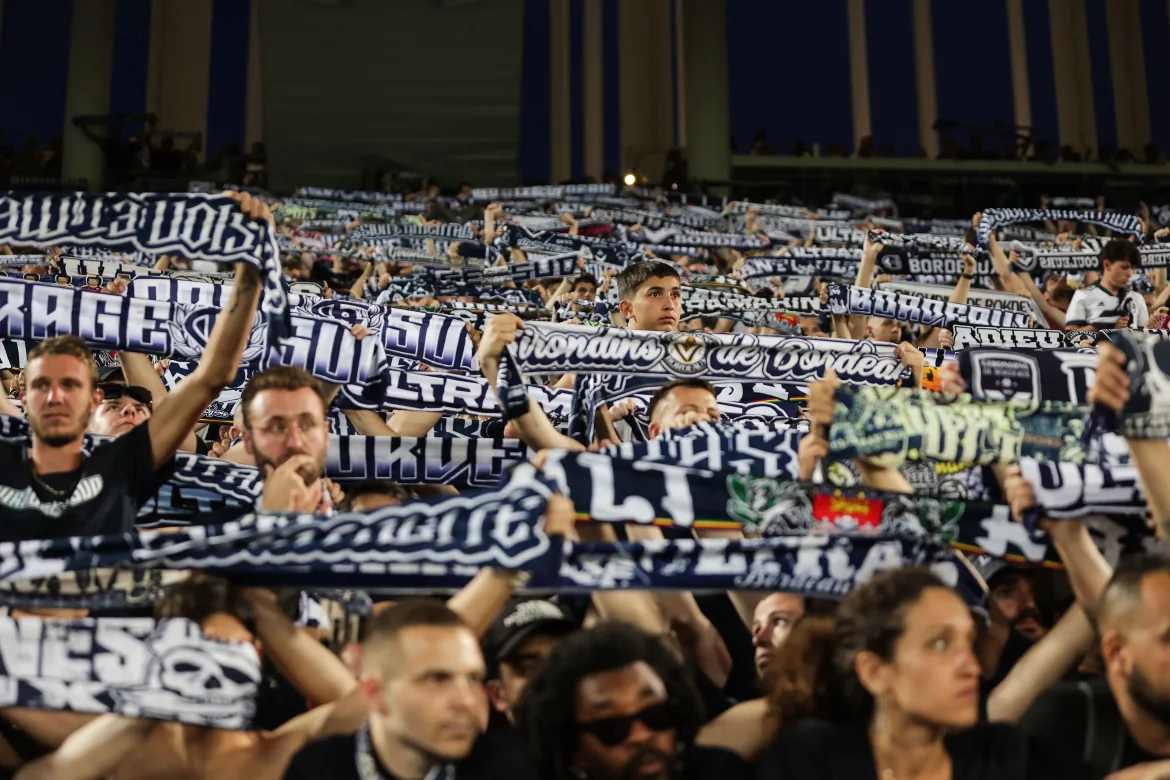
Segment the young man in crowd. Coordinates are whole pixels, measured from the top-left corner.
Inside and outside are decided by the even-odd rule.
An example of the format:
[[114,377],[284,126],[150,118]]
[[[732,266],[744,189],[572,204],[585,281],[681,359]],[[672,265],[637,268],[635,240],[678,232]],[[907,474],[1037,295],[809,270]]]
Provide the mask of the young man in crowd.
[[626,267],[617,276],[619,299],[619,310],[630,329],[646,331],[671,332],[678,330],[682,311],[682,297],[681,280],[677,271],[670,265],[661,261],[648,260]]
[[88,428],[89,432],[117,437],[127,433],[149,419],[152,414],[152,393],[143,387],[113,383],[102,383],[99,387],[103,396],[93,413]]
[[506,718],[510,724],[515,725],[515,710],[531,677],[560,641],[580,625],[559,604],[543,599],[517,599],[510,603],[495,620],[485,636],[482,644],[488,668],[487,693],[492,707]]
[[994,684],[1000,680],[1024,652],[1045,636],[1050,627],[1039,609],[1034,591],[1035,571],[1033,567],[1012,565],[1001,559],[981,556],[972,563],[988,587],[988,603],[989,623],[988,630],[981,635],[976,647],[984,678]]
[[[1074,755],[1080,756],[1102,771],[1113,772],[1140,764],[1162,766],[1162,772],[1170,772],[1170,678],[1167,674],[1168,648],[1165,638],[1170,631],[1170,560],[1159,556],[1141,556],[1123,560],[1101,598],[1097,626],[1106,667],[1105,677],[1088,682],[1057,684],[1039,695],[1019,724],[1028,733]],[[1144,777],[1166,776],[1151,772]]]
[[549,309],[558,301],[567,304],[571,312],[580,310],[574,305],[576,300],[595,301],[598,288],[598,283],[596,277],[589,273],[583,273],[576,277],[565,277],[548,297]]
[[[123,533],[132,529],[140,507],[154,494],[159,472],[163,472],[208,405],[235,376],[252,327],[260,286],[259,270],[243,261],[237,264],[231,298],[218,316],[200,364],[168,398],[168,414],[156,416],[110,442],[99,445],[88,459],[82,455],[83,435],[103,398],[92,353],[78,336],[47,338],[30,351],[25,373],[24,405],[31,430],[31,445],[0,444],[0,508],[6,517],[0,527],[0,541]],[[240,207],[253,220],[272,220],[265,204],[242,194]],[[16,408],[3,399],[0,412],[14,414]]]
[[666,384],[656,390],[649,402],[647,412],[650,421],[648,431],[651,438],[657,438],[668,430],[675,430],[687,427],[697,422],[718,422],[721,417],[715,389],[708,381],[700,379],[679,379]]
[[1142,294],[1129,289],[1129,281],[1135,270],[1141,267],[1141,256],[1135,243],[1127,240],[1112,239],[1102,248],[1100,256],[1102,270],[1099,282],[1082,287],[1075,292],[1068,306],[1065,317],[1065,329],[1094,330],[1131,327],[1144,328],[1149,315]]
[[285,774],[286,780],[315,780],[319,778],[366,780],[381,778],[400,780],[430,780],[439,778],[524,780],[537,777],[520,742],[507,731],[486,731],[488,703],[484,686],[485,665],[477,638],[457,614],[443,604],[426,600],[409,600],[384,611],[373,619],[362,650],[360,692],[370,714],[355,734],[324,740],[306,747],[294,757]]
[[687,758],[704,717],[701,699],[683,665],[663,641],[624,623],[603,623],[563,639],[529,682],[516,716],[518,734],[525,740],[542,780],[626,780],[630,778],[665,780],[684,777]]
[[[620,300],[619,309],[631,329],[664,332],[676,332],[681,316],[681,280],[672,266],[659,261],[644,261],[625,268],[617,277]],[[500,357],[508,345],[515,342],[517,332],[526,326],[515,314],[499,314],[487,322],[477,351],[482,373],[492,387],[496,389]],[[582,444],[556,430],[542,409],[530,399],[528,413],[512,421],[518,436],[535,450],[548,448],[585,449]],[[603,420],[606,413],[598,411]]]

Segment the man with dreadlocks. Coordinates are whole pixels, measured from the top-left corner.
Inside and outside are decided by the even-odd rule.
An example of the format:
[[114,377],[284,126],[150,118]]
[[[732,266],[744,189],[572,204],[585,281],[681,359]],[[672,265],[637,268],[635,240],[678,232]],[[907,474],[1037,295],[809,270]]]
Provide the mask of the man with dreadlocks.
[[517,732],[527,743],[543,780],[669,780],[680,777],[703,717],[700,696],[681,662],[660,639],[653,637],[626,623],[608,622],[564,638],[532,678],[517,710]]

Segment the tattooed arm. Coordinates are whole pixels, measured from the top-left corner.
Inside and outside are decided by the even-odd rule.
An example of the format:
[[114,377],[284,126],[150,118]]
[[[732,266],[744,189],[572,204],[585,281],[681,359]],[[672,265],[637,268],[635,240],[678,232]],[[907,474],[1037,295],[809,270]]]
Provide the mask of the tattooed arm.
[[[206,349],[198,366],[167,398],[167,414],[152,416],[148,423],[155,470],[170,460],[211,401],[234,379],[251,332],[260,291],[260,270],[248,263],[238,262],[230,300],[218,316],[209,338]],[[272,222],[271,212],[264,203],[245,194],[235,196],[245,214],[254,220]]]

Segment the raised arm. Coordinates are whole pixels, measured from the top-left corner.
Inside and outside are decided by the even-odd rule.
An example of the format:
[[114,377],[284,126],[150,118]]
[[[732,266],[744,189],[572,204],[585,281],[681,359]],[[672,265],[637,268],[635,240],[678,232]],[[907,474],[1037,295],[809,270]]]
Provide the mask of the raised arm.
[[[865,241],[857,275],[854,282],[855,286],[868,288],[872,286],[873,274],[876,264],[876,260],[884,245],[867,237]],[[851,337],[856,340],[864,337],[867,318],[863,315],[850,315],[848,320]]]
[[[1126,438],[1156,529],[1160,538],[1170,538],[1170,481],[1166,464],[1170,462],[1170,446],[1166,439],[1148,439]],[[1125,356],[1115,345],[1105,343],[1098,346],[1099,357],[1093,386],[1089,390],[1088,399],[1091,404],[1100,405],[1121,413],[1129,399],[1130,381],[1125,369]]]
[[[146,388],[152,395],[152,417],[161,413],[169,397],[168,391],[158,372],[147,356],[139,353],[119,352],[119,357],[127,384]],[[194,425],[187,432],[178,449],[187,452],[196,452],[197,440]]]
[[24,420],[24,416],[21,411],[6,395],[0,394],[0,414],[13,416]]
[[280,609],[275,594],[265,589],[248,589],[243,592],[255,611],[257,632],[266,653],[295,688],[316,704],[325,704],[338,701],[355,688],[356,680],[340,659],[308,633],[294,624]]
[[1066,314],[1051,304],[1044,296],[1030,276],[1025,273],[1018,276],[1028,294],[1037,304],[1049,325],[1057,329],[1064,329],[1066,321]]
[[23,766],[14,776],[14,780],[98,780],[108,775],[149,736],[157,721],[147,719],[129,718],[113,714],[105,714],[91,721],[68,737],[55,752]]
[[[425,437],[442,416],[438,413],[410,410],[398,410],[392,415],[389,423],[373,410],[347,410],[343,410],[359,434],[367,436],[402,437]],[[423,498],[447,495],[458,495],[458,490],[450,485],[435,485],[420,484],[412,486],[415,494]]]
[[[485,566],[474,578],[447,601],[447,606],[462,618],[477,636],[482,638],[512,596],[515,589],[524,585],[529,578],[524,571],[507,571]],[[572,501],[562,495],[555,495],[550,498],[546,510],[544,529],[549,536],[564,538],[572,535],[574,527],[574,509]]]
[[[976,268],[976,262],[972,254],[964,251],[961,255],[963,265],[961,274],[949,299],[949,303],[963,304],[967,303],[971,286]],[[940,328],[931,327],[920,330],[918,338],[916,342],[918,346],[929,348],[938,348],[941,331]],[[920,387],[922,383],[918,382],[916,386]]]
[[[498,397],[497,378],[501,356],[508,344],[514,343],[517,331],[524,328],[524,322],[514,314],[507,313],[495,316],[487,322],[477,353],[483,375]],[[528,398],[528,412],[512,421],[521,439],[533,450],[548,449],[565,449],[579,451],[586,448],[581,443],[557,431],[545,413],[533,399]]]
[[990,722],[1016,723],[1041,693],[1063,679],[1085,653],[1091,648],[1095,634],[1092,625],[1079,604],[1074,604],[1048,633],[1028,650],[1014,665],[1006,677],[991,693],[987,703],[987,715]]
[[367,262],[359,276],[350,289],[350,295],[355,299],[362,299],[366,281],[374,269],[375,265],[375,261],[371,259]]
[[[197,368],[168,397],[166,414],[153,416],[148,422],[154,463],[156,469],[169,461],[212,400],[234,379],[251,332],[260,289],[260,273],[256,267],[248,263],[236,263],[236,273],[231,295],[225,309],[220,312],[208,340],[207,347]],[[246,194],[237,196],[244,212],[252,219],[272,221],[271,214],[264,203]]]

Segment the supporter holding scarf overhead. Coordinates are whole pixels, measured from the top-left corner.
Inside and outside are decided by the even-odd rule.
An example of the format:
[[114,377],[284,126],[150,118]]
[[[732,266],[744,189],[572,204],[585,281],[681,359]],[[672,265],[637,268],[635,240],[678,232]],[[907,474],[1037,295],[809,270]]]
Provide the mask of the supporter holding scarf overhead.
[[[155,416],[86,457],[81,453],[85,432],[104,395],[97,385],[97,369],[88,346],[77,336],[50,337],[29,352],[23,399],[32,432],[31,446],[0,444],[0,504],[7,514],[0,528],[0,540],[14,540],[121,533],[132,529],[140,507],[154,494],[157,475],[167,470],[177,450],[209,404],[234,378],[250,334],[260,289],[260,273],[254,265],[240,261],[229,304],[217,318],[200,365],[169,398],[167,415]],[[246,216],[257,221],[272,220],[266,205],[250,198],[246,204]],[[0,413],[19,414],[6,399],[0,401]]]
[[1141,294],[1129,289],[1129,281],[1134,272],[1141,266],[1141,256],[1136,245],[1132,241],[1114,239],[1108,242],[1102,250],[1100,256],[1102,272],[1099,283],[1076,290],[1065,314],[1065,328],[1072,329],[1142,328],[1146,326],[1148,315],[1146,303]]
[[[671,265],[658,261],[643,261],[627,267],[617,277],[620,314],[631,329],[673,333],[677,330],[682,310],[682,289],[679,274]],[[483,375],[497,392],[502,357],[509,344],[515,343],[517,330],[525,327],[523,321],[514,314],[501,314],[488,321],[479,347],[478,356]],[[519,437],[535,450],[550,448],[584,449],[580,442],[557,431],[539,406],[529,400],[527,412],[513,419]],[[603,419],[607,419],[608,411],[599,411]],[[507,400],[501,397],[501,405],[507,407]]]

